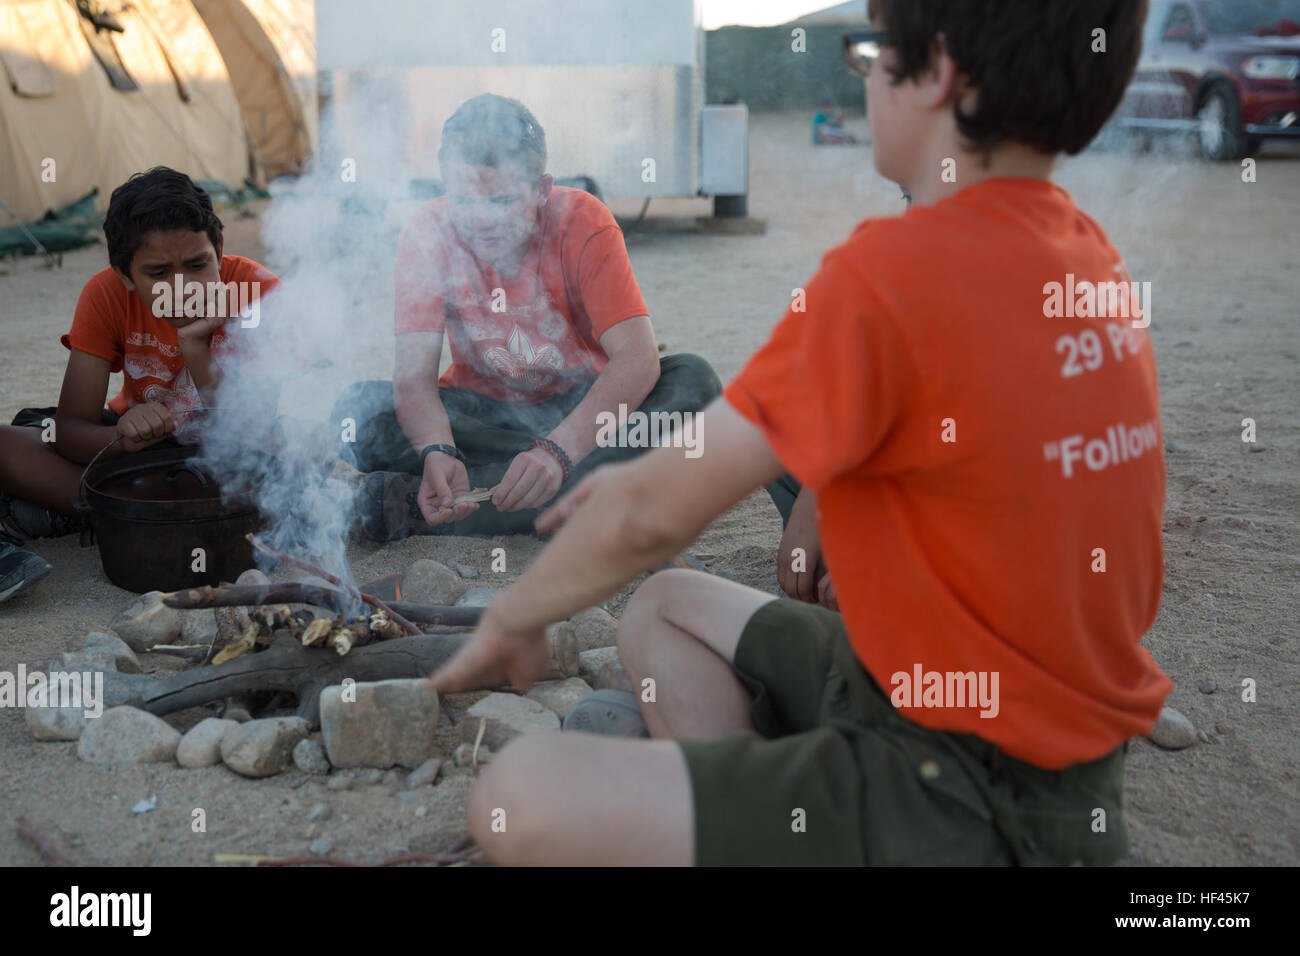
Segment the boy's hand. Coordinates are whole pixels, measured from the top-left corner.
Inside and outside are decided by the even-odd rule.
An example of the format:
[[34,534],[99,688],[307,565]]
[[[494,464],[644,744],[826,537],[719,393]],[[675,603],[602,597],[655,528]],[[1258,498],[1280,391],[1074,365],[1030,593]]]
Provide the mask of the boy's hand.
[[535,448],[521,453],[515,457],[495,491],[492,501],[499,511],[507,512],[539,507],[552,499],[563,483],[563,470],[558,460],[543,448]]
[[[821,559],[821,550],[817,527],[816,501],[812,492],[804,488],[799,494],[792,509],[790,518],[780,543],[777,560],[778,564],[778,581],[782,591],[792,598],[811,603],[818,603],[818,583],[824,572]],[[795,571],[793,553],[796,548],[803,548],[802,571]]]
[[489,607],[484,613],[472,637],[451,660],[428,678],[428,684],[440,694],[460,692],[496,686],[504,682],[521,691],[526,690],[547,670],[550,653],[549,643],[544,630],[518,633],[509,632],[497,622]]
[[421,513],[428,524],[435,525],[462,519],[478,508],[478,503],[464,502],[452,505],[453,498],[471,491],[466,466],[459,459],[441,452],[431,452],[425,459],[424,470],[417,501]]
[[151,446],[164,439],[176,429],[176,423],[169,409],[160,403],[152,402],[131,407],[122,415],[117,424],[117,432],[123,439],[122,446],[128,451],[138,451]]
[[182,349],[208,345],[211,335],[227,321],[227,317],[216,316],[212,317],[200,317],[183,326],[177,326],[178,342]]
[[559,530],[607,478],[618,465],[602,465],[593,470],[580,481],[557,502],[539,515],[535,523],[535,527],[539,534],[548,534]]

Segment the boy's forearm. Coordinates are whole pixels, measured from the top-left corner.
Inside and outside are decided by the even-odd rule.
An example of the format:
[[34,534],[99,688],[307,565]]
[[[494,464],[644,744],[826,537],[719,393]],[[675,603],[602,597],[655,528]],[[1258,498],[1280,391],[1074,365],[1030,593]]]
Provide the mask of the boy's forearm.
[[612,357],[578,405],[547,437],[561,445],[575,463],[596,449],[596,437],[599,431],[597,417],[602,411],[617,415],[619,404],[625,405],[629,411],[639,408],[654,386],[658,376],[659,363],[656,356],[653,366],[649,366],[638,356],[627,352]]
[[453,434],[447,413],[439,398],[436,384],[415,383],[399,384],[394,387],[394,400],[396,416],[401,429],[417,452],[431,444],[454,444]]
[[669,487],[649,480],[644,458],[616,468],[619,473],[603,482],[541,553],[525,573],[493,602],[488,612],[504,628],[517,634],[535,631],[600,601],[641,574],[674,556],[694,538],[697,529],[679,527],[654,519],[665,513]]
[[[61,457],[78,464],[87,464],[118,435],[116,427],[103,425],[72,416],[56,414],[55,437],[55,449]],[[105,458],[121,453],[121,443],[103,453]]]

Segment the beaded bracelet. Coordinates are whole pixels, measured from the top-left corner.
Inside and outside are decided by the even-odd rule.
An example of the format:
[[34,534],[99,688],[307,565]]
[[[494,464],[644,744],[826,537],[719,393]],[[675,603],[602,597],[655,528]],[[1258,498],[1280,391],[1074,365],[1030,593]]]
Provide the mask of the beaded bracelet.
[[534,440],[533,448],[542,448],[551,454],[559,463],[562,469],[563,481],[568,480],[573,464],[569,457],[558,443],[546,438]]

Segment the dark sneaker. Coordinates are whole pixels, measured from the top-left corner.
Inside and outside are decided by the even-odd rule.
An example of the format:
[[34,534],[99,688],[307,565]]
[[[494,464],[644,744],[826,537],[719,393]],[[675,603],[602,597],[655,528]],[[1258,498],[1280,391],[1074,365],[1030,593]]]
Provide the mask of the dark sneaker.
[[9,538],[30,539],[61,536],[86,530],[86,523],[78,517],[54,513],[50,510],[10,496],[0,496],[0,530]]
[[563,730],[632,738],[647,738],[651,735],[640,713],[636,696],[628,691],[604,688],[581,699],[570,708],[562,723]]
[[31,586],[51,571],[52,567],[40,557],[30,552],[25,551],[10,543],[0,543],[0,604]]
[[424,520],[418,508],[417,497],[421,482],[420,476],[397,472],[373,472],[364,475],[360,480],[356,497],[358,530],[368,539],[381,543],[405,538],[413,534],[433,534],[436,530]]

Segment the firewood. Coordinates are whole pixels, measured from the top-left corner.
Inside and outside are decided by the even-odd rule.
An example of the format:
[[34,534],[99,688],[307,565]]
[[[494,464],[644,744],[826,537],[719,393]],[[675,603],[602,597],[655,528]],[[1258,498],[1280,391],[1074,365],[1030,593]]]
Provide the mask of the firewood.
[[[217,588],[208,586],[167,593],[162,596],[162,603],[170,607],[185,609],[254,606],[270,603],[308,604],[336,612],[347,605],[348,595],[339,589],[290,582],[265,586],[234,586]],[[390,612],[395,610],[404,617],[421,624],[460,627],[477,625],[483,611],[483,607],[428,605],[409,602],[391,602],[389,610],[384,612],[389,619],[401,624]]]
[[343,581],[336,576],[303,560],[271,548],[259,540],[255,534],[250,533],[245,535],[246,540],[256,549],[277,559],[289,563],[318,576],[343,589],[352,597],[357,598],[373,607],[385,610],[391,618],[399,624],[410,634],[418,634],[422,631],[416,626],[375,596],[362,593],[354,586]]
[[260,691],[277,690],[293,693],[299,701],[299,714],[315,727],[319,722],[319,693],[324,687],[341,683],[344,678],[362,681],[425,677],[449,661],[470,638],[468,634],[426,634],[393,641],[379,641],[352,649],[344,658],[328,647],[303,647],[296,639],[279,639],[268,649],[214,666],[189,668],[160,680],[145,675],[105,672],[104,707],[129,705],[161,715],[237,695]]
[[334,626],[333,620],[329,618],[318,618],[310,623],[304,630],[301,637],[301,646],[312,646],[322,643],[327,638]]
[[235,659],[245,654],[253,649],[261,629],[257,622],[252,622],[241,637],[230,643],[217,654],[212,660],[212,665],[219,665]]

